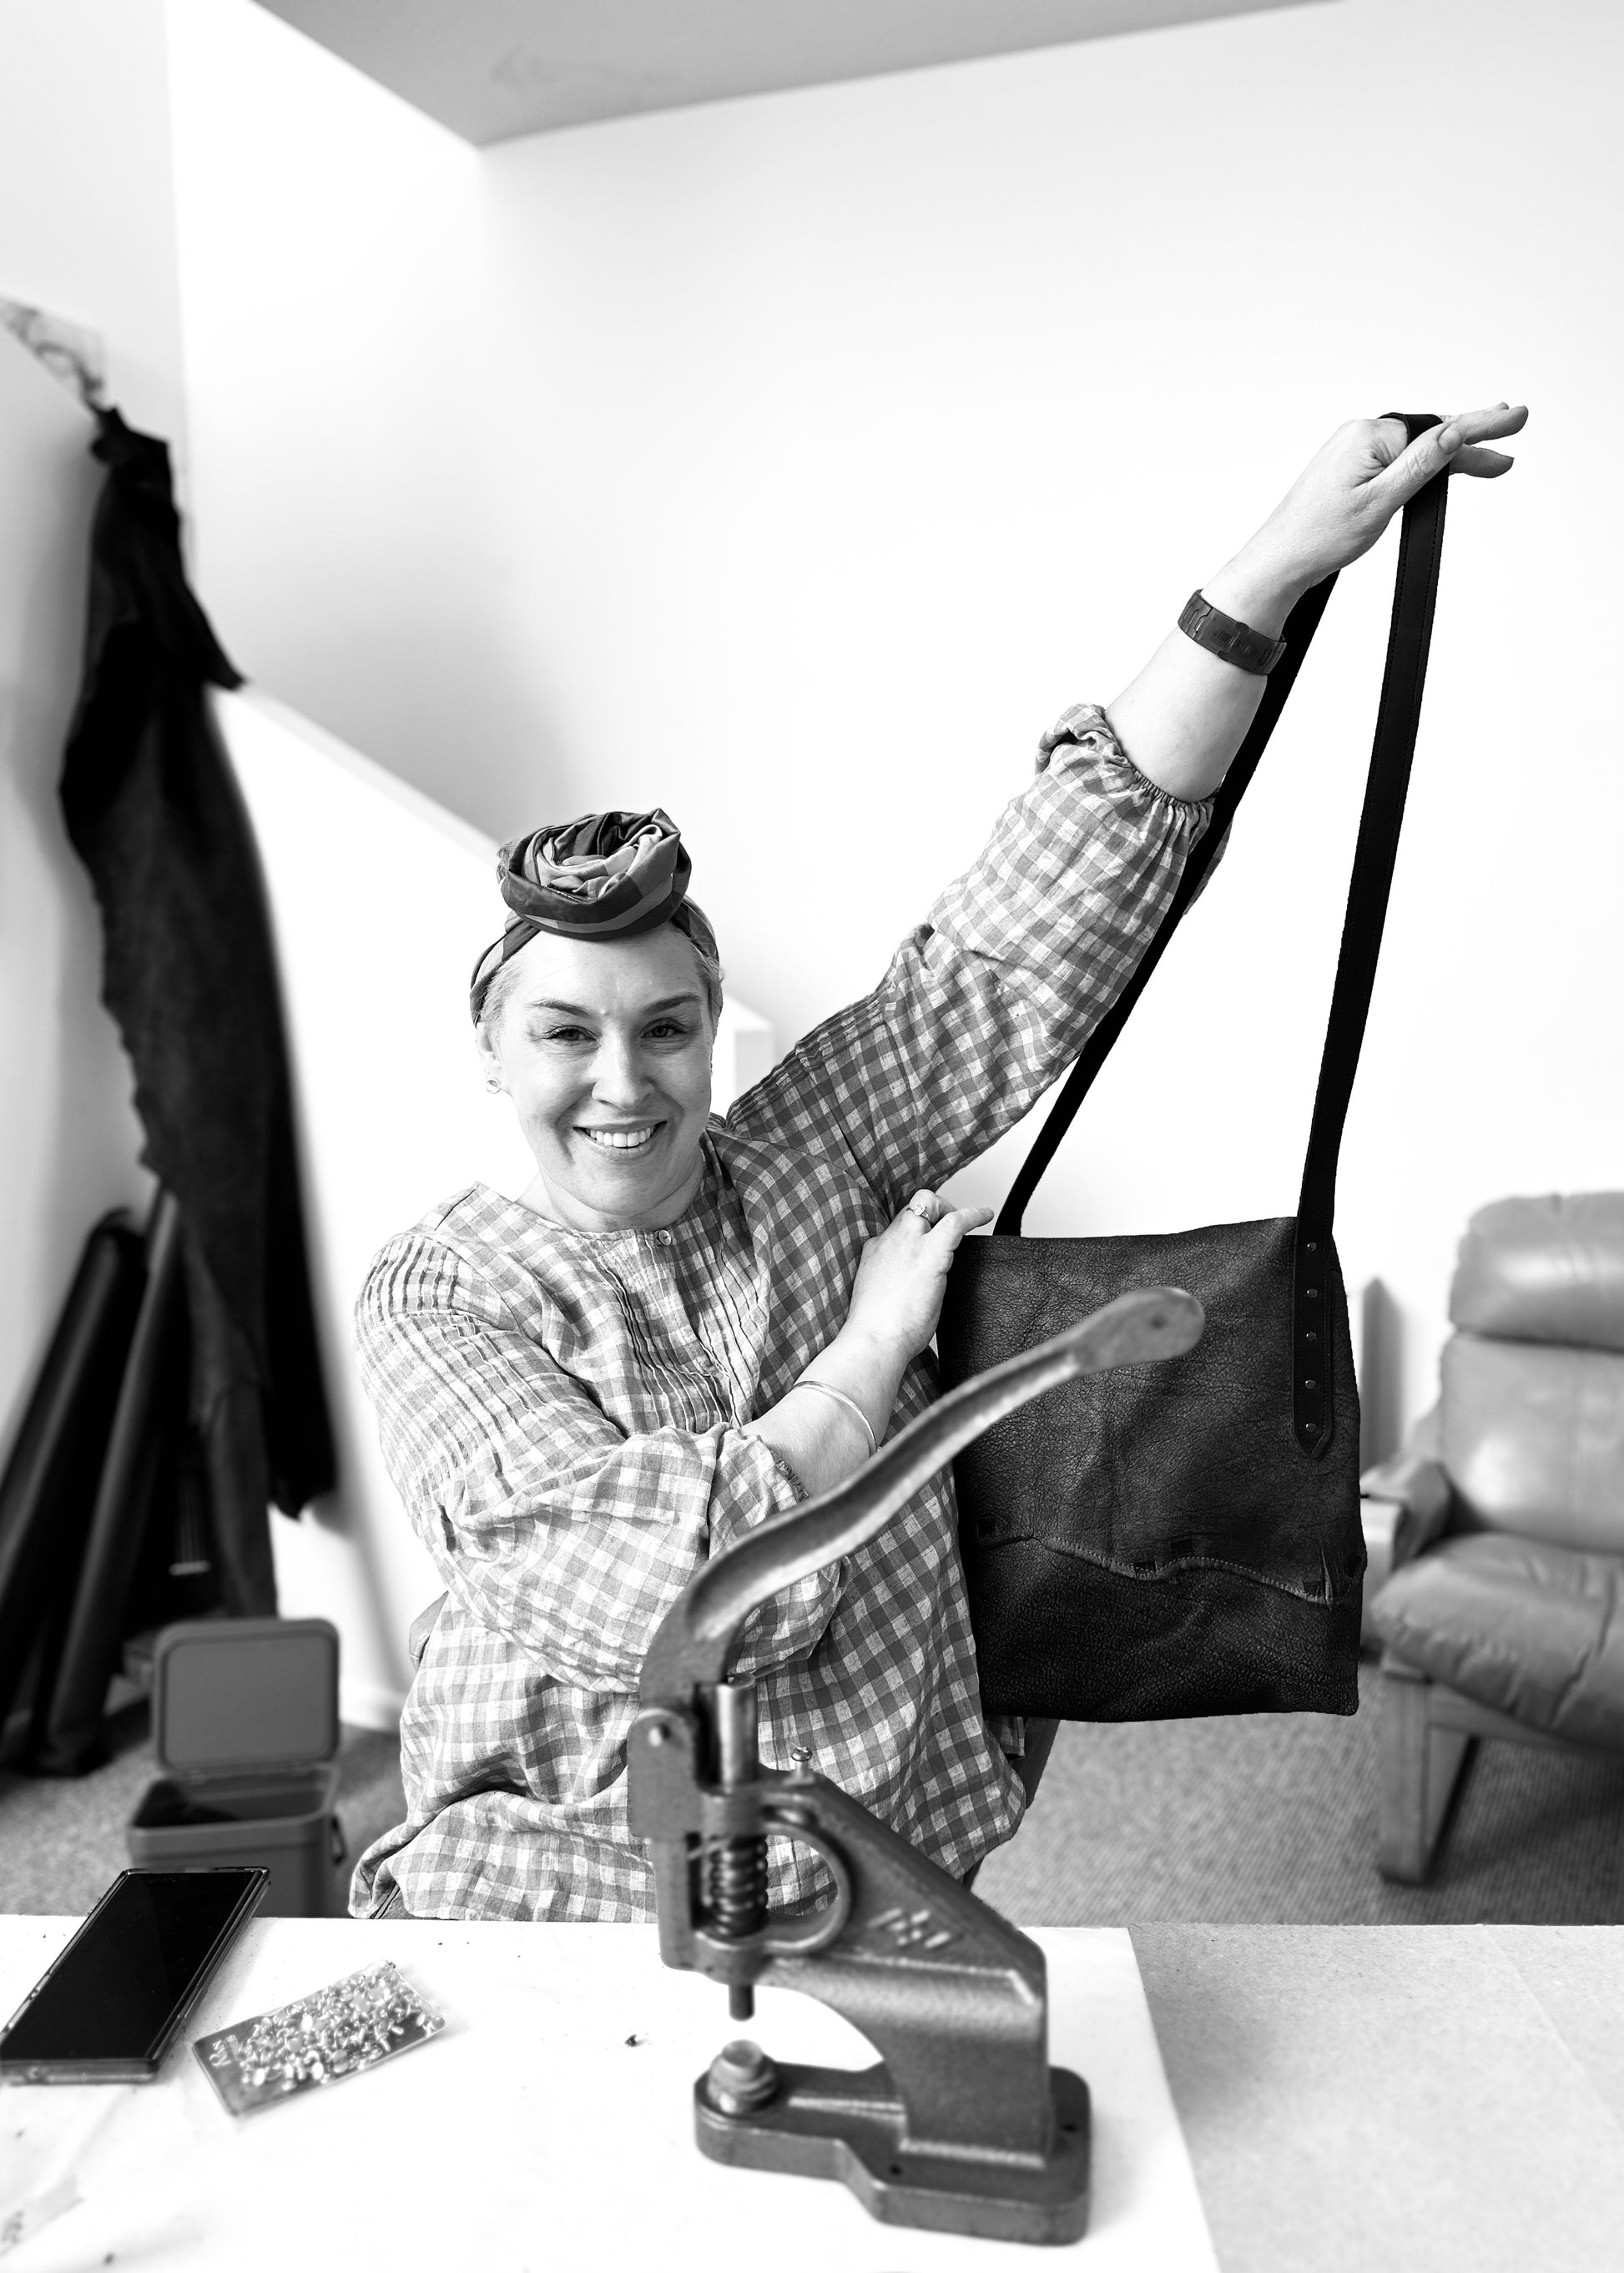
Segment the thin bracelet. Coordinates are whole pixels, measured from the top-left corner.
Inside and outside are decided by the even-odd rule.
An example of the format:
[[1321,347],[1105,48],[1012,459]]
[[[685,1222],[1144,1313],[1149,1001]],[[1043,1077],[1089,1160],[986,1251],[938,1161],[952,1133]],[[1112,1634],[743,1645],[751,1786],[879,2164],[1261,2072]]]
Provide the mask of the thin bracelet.
[[798,1388],[809,1389],[829,1397],[853,1414],[861,1425],[868,1444],[868,1455],[871,1459],[878,1449],[874,1428],[861,1406],[848,1394],[829,1384],[803,1377],[795,1384]]

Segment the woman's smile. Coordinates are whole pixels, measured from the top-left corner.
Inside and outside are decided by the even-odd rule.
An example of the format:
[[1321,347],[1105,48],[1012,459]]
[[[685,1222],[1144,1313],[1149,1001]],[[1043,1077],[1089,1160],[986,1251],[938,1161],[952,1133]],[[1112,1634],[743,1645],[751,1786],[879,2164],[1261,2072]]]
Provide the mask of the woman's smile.
[[577,1124],[577,1133],[589,1137],[599,1149],[627,1155],[644,1153],[650,1149],[665,1125],[662,1121],[650,1121],[624,1124],[598,1125]]

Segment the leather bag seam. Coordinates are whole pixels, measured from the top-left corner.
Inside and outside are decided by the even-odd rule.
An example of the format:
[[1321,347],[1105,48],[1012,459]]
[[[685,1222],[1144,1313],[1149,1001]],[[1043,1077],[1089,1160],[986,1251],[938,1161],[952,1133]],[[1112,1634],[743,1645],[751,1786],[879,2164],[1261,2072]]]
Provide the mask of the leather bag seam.
[[1134,1582],[1152,1584],[1188,1572],[1202,1571],[1222,1571],[1305,1603],[1331,1607],[1354,1599],[1355,1588],[1333,1595],[1297,1587],[1252,1568],[1216,1557],[1180,1557],[1150,1570],[1121,1564],[1088,1550],[1025,1534],[986,1544],[994,1550],[1004,1545],[1032,1545]]

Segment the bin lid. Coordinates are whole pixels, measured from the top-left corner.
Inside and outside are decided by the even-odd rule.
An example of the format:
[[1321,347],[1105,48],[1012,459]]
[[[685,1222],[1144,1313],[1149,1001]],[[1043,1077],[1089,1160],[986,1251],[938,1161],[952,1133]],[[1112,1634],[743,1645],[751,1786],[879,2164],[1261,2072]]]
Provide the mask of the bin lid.
[[158,1634],[154,1649],[154,1752],[160,1767],[178,1776],[247,1768],[294,1769],[333,1758],[339,1745],[338,1684],[339,1636],[327,1619],[229,1618],[192,1621],[171,1625]]

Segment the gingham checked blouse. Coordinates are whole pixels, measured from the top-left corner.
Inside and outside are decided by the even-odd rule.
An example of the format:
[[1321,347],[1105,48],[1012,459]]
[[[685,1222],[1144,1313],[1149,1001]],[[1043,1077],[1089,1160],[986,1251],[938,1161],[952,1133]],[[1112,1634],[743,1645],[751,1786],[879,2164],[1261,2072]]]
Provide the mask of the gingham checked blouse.
[[[1019,1119],[1056,1078],[1135,968],[1211,811],[1155,788],[1127,760],[1098,709],[1071,709],[1040,745],[1036,780],[1006,808],[984,853],[905,941],[876,992],[825,1021],[705,1134],[703,1186],[686,1216],[666,1230],[584,1234],[477,1185],[436,1208],[376,1258],[357,1307],[360,1357],[390,1474],[448,1591],[402,1720],[408,1820],[371,1847],[356,1871],[351,1910],[375,1914],[396,1887],[414,1916],[638,1921],[654,1916],[650,1870],[628,1828],[625,1751],[645,1647],[662,1615],[701,1564],[799,1497],[794,1482],[743,1424],[777,1402],[843,1324],[861,1250],[921,1187],[938,1187]],[[787,1767],[793,1746],[949,1871],[960,1875],[1017,1828],[1024,1802],[1004,1752],[1019,1752],[1019,1726],[985,1721],[960,1569],[951,1474],[944,1472],[863,1549],[775,1598],[746,1627],[733,1667],[758,1677],[763,1758]],[[778,1840],[771,1848],[773,1902],[805,1902],[819,1884],[808,1851]],[[899,1429],[937,1394],[929,1354],[906,1370],[891,1426]]]

